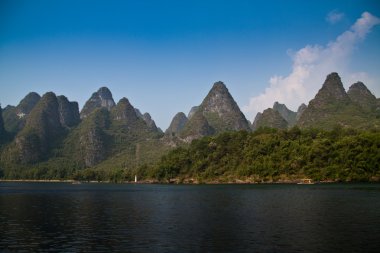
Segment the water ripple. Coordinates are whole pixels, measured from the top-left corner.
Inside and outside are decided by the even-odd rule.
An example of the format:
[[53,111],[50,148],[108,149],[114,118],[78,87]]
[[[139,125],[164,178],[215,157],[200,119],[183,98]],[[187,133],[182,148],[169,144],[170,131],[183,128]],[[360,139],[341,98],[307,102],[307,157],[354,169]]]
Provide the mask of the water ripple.
[[380,247],[380,185],[324,185],[303,187],[295,185],[254,185],[242,186],[236,185],[192,186],[86,184],[81,185],[34,183],[0,183],[0,251],[7,252],[106,252],[110,251],[151,252],[338,252],[377,252]]

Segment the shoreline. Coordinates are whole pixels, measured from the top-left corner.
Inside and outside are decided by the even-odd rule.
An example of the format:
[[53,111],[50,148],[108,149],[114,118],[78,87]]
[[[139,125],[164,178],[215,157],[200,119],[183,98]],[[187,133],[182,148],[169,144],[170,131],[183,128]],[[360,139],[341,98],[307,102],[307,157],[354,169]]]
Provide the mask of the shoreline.
[[303,183],[298,180],[287,180],[259,182],[251,181],[245,181],[239,180],[223,182],[215,181],[201,182],[197,181],[189,181],[181,182],[174,180],[168,182],[163,182],[152,180],[145,180],[136,182],[132,181],[117,182],[105,181],[79,181],[71,179],[67,179],[63,180],[55,179],[47,180],[49,179],[0,179],[0,183],[4,182],[25,183],[60,183],[83,184],[144,184],[148,185],[151,184],[174,185],[243,185],[274,184],[287,184],[310,185],[320,184],[343,183],[379,183],[379,181],[367,181],[363,182],[359,181],[341,181],[335,180],[314,181],[311,183]]

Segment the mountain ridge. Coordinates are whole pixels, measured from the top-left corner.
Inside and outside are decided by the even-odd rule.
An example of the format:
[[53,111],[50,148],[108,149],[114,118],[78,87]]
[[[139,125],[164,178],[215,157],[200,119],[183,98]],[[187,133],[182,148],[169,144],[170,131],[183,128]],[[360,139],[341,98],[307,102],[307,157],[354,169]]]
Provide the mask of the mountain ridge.
[[188,141],[201,137],[226,131],[250,130],[250,126],[244,115],[235,101],[224,83],[220,81],[214,83],[212,87],[200,105],[191,108],[188,119],[180,135]]
[[3,111],[4,125],[5,129],[12,135],[15,135],[25,126],[26,120],[29,114],[39,101],[41,97],[38,93],[34,92],[30,92],[21,100],[17,106],[13,106],[7,105]]
[[[143,114],[124,97],[115,104],[110,90],[104,86],[93,93],[80,113],[77,102],[70,102],[64,95],[58,96],[51,92],[47,92],[41,97],[36,93],[29,93],[20,107],[25,115],[20,118],[17,115],[18,106],[8,106],[1,111],[0,126],[0,137],[7,136],[0,144],[0,168],[7,168],[6,175],[11,175],[24,168],[32,170],[56,167],[67,173],[90,169],[94,169],[108,173],[115,170],[115,166],[121,170],[128,170],[129,176],[133,177],[132,173],[145,165],[154,163],[161,159],[162,154],[175,147],[185,146],[200,138],[227,132],[256,130],[267,127],[285,129],[294,125],[300,128],[311,128],[332,129],[337,126],[346,128],[373,129],[380,129],[380,99],[374,96],[363,83],[356,83],[346,92],[338,74],[332,72],[326,79],[320,90],[307,106],[302,103],[296,113],[288,109],[285,104],[274,103],[273,107],[258,113],[252,125],[247,120],[223,82],[215,82],[199,106],[192,107],[188,117],[183,113],[176,113],[165,134],[156,126],[149,113]],[[11,114],[24,122],[19,130],[9,133],[6,127],[8,118],[3,116]]]
[[83,118],[87,117],[87,116],[97,108],[103,107],[107,109],[107,110],[111,110],[115,105],[112,94],[108,88],[106,87],[102,87],[97,90],[99,91],[94,92],[84,105],[80,113],[80,117]]
[[289,110],[285,104],[280,104],[280,103],[276,101],[273,106],[273,110],[278,111],[283,118],[287,121],[289,126],[292,126],[296,124],[296,119],[297,113],[290,110],[290,108]]
[[255,130],[259,129],[261,127],[265,127],[282,129],[286,129],[289,125],[289,124],[278,111],[272,108],[269,108],[265,110],[264,109],[263,113],[258,113],[255,118],[253,125],[252,124],[252,129]]
[[320,89],[315,96],[309,103],[307,107],[302,114],[297,124],[299,127],[311,127],[317,124],[323,128],[331,129],[338,125],[344,127],[348,126],[357,127],[368,127],[370,118],[357,103],[351,100],[351,99],[344,89],[342,81],[337,73],[333,72],[327,76],[325,81]]

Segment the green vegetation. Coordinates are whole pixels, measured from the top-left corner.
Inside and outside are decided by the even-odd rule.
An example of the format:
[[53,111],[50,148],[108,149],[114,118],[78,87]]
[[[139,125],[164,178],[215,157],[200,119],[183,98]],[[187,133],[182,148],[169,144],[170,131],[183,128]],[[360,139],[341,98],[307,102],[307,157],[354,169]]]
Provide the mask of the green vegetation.
[[338,124],[344,127],[354,127],[357,129],[380,128],[380,120],[376,117],[375,113],[370,113],[366,112],[362,109],[356,104],[352,102],[337,102],[330,102],[324,105],[323,109],[310,106],[305,111],[300,120],[297,124],[301,127],[311,127],[317,125],[321,128],[326,129],[332,129]]
[[22,130],[25,124],[26,117],[32,110],[41,98],[40,95],[34,92],[31,92],[25,96],[16,107],[12,106],[8,106],[3,110],[3,114],[5,129],[8,131],[12,138],[20,131]]
[[362,131],[337,127],[330,131],[311,129],[301,130],[295,127],[289,130],[279,130],[267,128],[261,128],[252,133],[245,131],[223,133],[216,136],[210,136],[195,140],[189,145],[170,150],[168,146],[163,145],[162,140],[153,139],[124,147],[120,152],[114,150],[114,155],[95,166],[86,168],[83,162],[78,162],[74,155],[72,159],[58,155],[66,150],[62,149],[55,150],[56,157],[49,160],[32,166],[21,165],[8,167],[0,172],[0,176],[9,179],[73,179],[87,181],[93,180],[121,182],[134,180],[134,175],[138,175],[139,180],[151,180],[159,182],[257,182],[294,181],[301,178],[311,178],[315,180],[350,181],[380,181],[380,130]]
[[264,110],[262,114],[258,116],[254,123],[253,128],[253,129],[257,129],[261,127],[267,127],[281,129],[286,129],[288,126],[288,122],[283,118],[279,112],[271,108],[267,108],[269,109]]
[[214,130],[209,124],[207,120],[202,113],[202,112],[197,111],[193,116],[185,125],[183,129],[180,133],[181,137],[185,138],[188,136],[196,136],[197,138],[200,136],[205,136],[214,134]]
[[16,111],[16,107],[10,106],[9,106],[4,109],[3,110],[2,115],[3,113],[4,126],[6,130],[7,131],[14,136],[16,135],[18,131],[20,131],[25,123],[25,119],[21,119],[17,116]]
[[180,181],[217,182],[233,182],[237,179],[250,182],[279,181],[294,180],[306,177],[316,180],[369,181],[380,181],[380,131],[361,131],[350,129],[344,129],[337,127],[331,131],[312,129],[301,130],[296,127],[289,130],[278,130],[266,128],[262,128],[252,133],[243,131],[226,133],[193,141],[188,148],[178,148],[165,155],[157,165],[153,174],[155,178],[161,181],[176,180]]
[[[136,173],[137,169],[141,170],[157,162],[164,153],[171,148],[160,140],[162,134],[149,129],[143,120],[136,117],[134,121],[123,119],[116,120],[111,118],[111,112],[104,108],[98,108],[85,119],[62,138],[58,138],[49,149],[49,157],[40,157],[41,144],[38,135],[24,131],[18,137],[23,145],[21,150],[16,142],[11,143],[0,150],[1,157],[0,166],[0,177],[7,179],[71,179],[86,180],[119,181],[131,180]],[[36,159],[30,163],[25,163],[26,157]]]
[[[331,73],[314,99],[297,114],[291,111],[284,104],[275,103],[273,109],[268,109],[256,116],[252,129],[259,129],[252,133],[250,126],[226,87],[221,81],[216,83],[188,121],[183,113],[177,114],[165,135],[158,129],[148,113],[142,114],[131,105],[128,99],[123,98],[115,105],[111,92],[105,87],[100,88],[85,105],[80,118],[77,103],[68,101],[64,96],[57,97],[50,91],[41,98],[37,93],[31,93],[16,107],[7,107],[0,116],[0,178],[11,179],[68,179],[124,182],[133,180],[136,174],[139,179],[160,182],[281,182],[298,180],[305,177],[320,181],[380,181],[380,106],[380,101],[361,83],[353,84],[347,94],[337,73]],[[296,119],[296,127],[289,129]]]
[[370,129],[375,128],[379,129],[380,125],[380,121],[378,117],[378,109],[376,105],[376,97],[371,94],[364,84],[359,85],[355,84],[350,87],[349,96],[345,91],[339,75],[336,73],[332,73],[327,76],[325,83],[316,95],[315,98],[310,101],[308,106],[301,115],[297,125],[302,128],[313,127],[318,126],[318,128],[331,130],[337,125],[344,127],[353,127],[357,129]]

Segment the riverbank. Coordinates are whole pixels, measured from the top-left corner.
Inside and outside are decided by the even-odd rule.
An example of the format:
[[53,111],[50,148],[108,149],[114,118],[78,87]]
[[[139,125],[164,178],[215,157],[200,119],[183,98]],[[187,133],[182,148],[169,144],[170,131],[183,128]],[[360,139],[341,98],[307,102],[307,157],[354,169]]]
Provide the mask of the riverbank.
[[12,179],[0,179],[0,182],[49,182],[53,183],[54,182],[59,183],[63,182],[64,183],[72,183],[76,181],[74,180],[64,180],[50,179],[52,180],[44,179]]
[[31,182],[44,183],[70,183],[74,184],[85,183],[117,183],[124,184],[122,183],[133,184],[150,184],[161,183],[158,181],[151,180],[137,181],[139,182],[129,181],[118,182],[108,181],[93,181],[95,180],[87,181],[79,181],[71,179],[66,179],[62,180],[54,179],[48,180],[50,179],[0,179],[0,183],[3,182],[28,182],[33,183]]
[[[108,183],[131,184],[184,184],[184,185],[188,184],[192,184],[196,185],[203,184],[217,185],[226,184],[298,184],[302,183],[302,180],[288,180],[266,181],[258,181],[242,180],[238,179],[226,181],[224,180],[214,180],[206,181],[194,179],[191,178],[183,180],[177,179],[173,179],[166,181],[151,180],[131,181],[114,182],[112,181],[79,181],[71,179],[60,180],[54,179],[48,180],[50,179],[0,179],[0,183],[3,182],[16,182],[29,183],[27,182],[34,183],[32,182],[41,183],[69,183],[73,184],[90,183]],[[312,181],[309,183],[304,184],[318,184],[333,183],[344,182],[337,180],[324,180],[322,181]]]
[[73,184],[88,183],[108,183],[131,184],[192,184],[196,185],[201,184],[219,185],[226,184],[316,184],[339,183],[353,183],[357,182],[380,183],[380,177],[373,177],[368,180],[357,181],[349,179],[344,180],[342,179],[336,179],[314,180],[303,175],[287,177],[284,175],[281,176],[276,178],[263,178],[255,176],[242,178],[226,177],[217,178],[213,179],[205,179],[193,177],[185,178],[181,178],[177,177],[175,178],[158,180],[156,179],[146,179],[140,180],[136,182],[133,180],[129,181],[95,180],[85,180],[63,179],[0,179],[0,183],[3,182],[28,182],[51,183],[69,183]]

